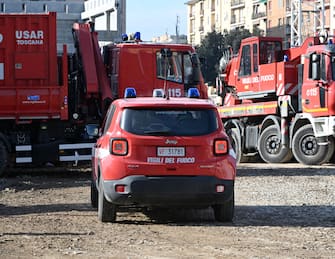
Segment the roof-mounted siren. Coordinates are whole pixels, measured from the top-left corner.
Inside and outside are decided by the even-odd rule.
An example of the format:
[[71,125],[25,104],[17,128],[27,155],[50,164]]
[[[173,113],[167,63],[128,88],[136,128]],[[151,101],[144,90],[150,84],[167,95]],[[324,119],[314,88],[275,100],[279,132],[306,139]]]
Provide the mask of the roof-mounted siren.
[[136,92],[135,88],[129,87],[127,89],[126,87],[124,94],[124,98],[136,98]]
[[187,97],[190,98],[199,98],[200,96],[199,90],[196,88],[189,88],[188,90]]
[[155,97],[164,98],[165,96],[165,94],[164,89],[154,89],[153,92],[153,97]]
[[141,41],[141,33],[139,32],[135,32],[134,36],[134,40],[137,42]]
[[123,33],[121,36],[122,41],[125,42],[129,42],[127,41],[134,42],[139,42],[143,41],[141,39],[141,33],[139,32],[134,32],[136,33],[132,33],[128,35],[129,34]]
[[122,41],[128,41],[128,35],[125,33],[124,33],[121,35]]

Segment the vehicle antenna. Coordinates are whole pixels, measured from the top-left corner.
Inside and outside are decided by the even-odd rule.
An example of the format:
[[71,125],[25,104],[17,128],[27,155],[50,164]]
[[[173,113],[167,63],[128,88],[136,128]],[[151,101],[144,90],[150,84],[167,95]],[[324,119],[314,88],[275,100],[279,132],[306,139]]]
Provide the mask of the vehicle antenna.
[[164,60],[164,91],[167,99],[169,99],[169,92],[167,88],[168,88],[167,82],[168,70],[169,68],[168,59],[172,54],[171,55],[171,50],[167,48],[165,48],[161,50],[161,55],[163,56]]

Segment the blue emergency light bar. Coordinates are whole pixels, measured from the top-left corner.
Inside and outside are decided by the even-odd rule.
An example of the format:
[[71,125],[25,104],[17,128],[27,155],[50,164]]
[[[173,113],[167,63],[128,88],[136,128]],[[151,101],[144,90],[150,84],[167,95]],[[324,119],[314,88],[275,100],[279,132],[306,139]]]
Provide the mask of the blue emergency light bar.
[[187,97],[190,98],[199,98],[200,96],[199,90],[196,88],[192,88],[188,89]]
[[124,98],[136,98],[136,92],[135,88],[129,87],[127,89],[126,87],[124,94]]

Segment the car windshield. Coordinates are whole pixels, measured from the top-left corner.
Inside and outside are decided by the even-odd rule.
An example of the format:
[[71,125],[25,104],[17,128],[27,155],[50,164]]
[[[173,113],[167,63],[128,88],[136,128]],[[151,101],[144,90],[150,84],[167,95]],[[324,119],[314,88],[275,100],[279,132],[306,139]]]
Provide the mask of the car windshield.
[[215,111],[210,109],[192,109],[188,110],[182,109],[130,109],[128,108],[122,113],[121,128],[128,132],[139,135],[172,136],[197,136],[206,135],[211,133],[218,129],[218,120]]

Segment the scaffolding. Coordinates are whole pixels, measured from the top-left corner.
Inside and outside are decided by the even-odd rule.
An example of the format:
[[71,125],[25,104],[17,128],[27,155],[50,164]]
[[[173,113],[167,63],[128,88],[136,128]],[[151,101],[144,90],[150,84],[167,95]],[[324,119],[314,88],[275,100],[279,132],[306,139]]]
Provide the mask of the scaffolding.
[[[325,9],[325,5],[324,0],[317,1],[313,1],[313,3],[308,3],[311,1],[305,1],[307,5],[311,6],[313,8],[308,10],[303,10],[302,6],[303,0],[291,0],[291,20],[290,24],[291,28],[291,47],[296,47],[301,45],[303,40],[303,17],[304,19],[303,13],[307,13],[309,17],[312,13],[314,17],[313,22],[313,35],[317,35],[317,33],[325,33],[325,14],[324,16]],[[305,23],[308,28],[312,27]],[[318,29],[318,25],[320,25],[319,27]]]

